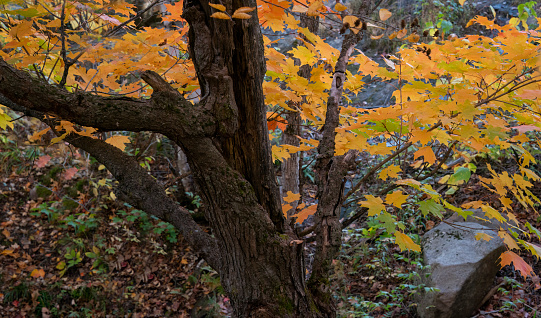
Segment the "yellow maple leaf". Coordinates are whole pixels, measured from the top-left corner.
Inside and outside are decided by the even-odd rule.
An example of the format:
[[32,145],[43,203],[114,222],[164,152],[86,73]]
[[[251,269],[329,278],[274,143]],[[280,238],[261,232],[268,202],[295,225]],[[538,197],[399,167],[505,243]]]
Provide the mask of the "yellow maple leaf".
[[379,178],[383,180],[387,180],[389,178],[396,178],[398,177],[398,173],[402,171],[401,170],[400,166],[394,165],[390,165],[382,170],[379,174]]
[[293,207],[289,204],[283,204],[282,206],[282,210],[283,214],[286,219],[288,218],[288,213]]
[[126,144],[129,144],[130,142],[129,137],[127,136],[115,135],[117,136],[113,136],[105,140],[105,142],[114,146],[124,151]]
[[492,238],[493,237],[485,233],[480,232],[475,235],[476,240],[481,240],[490,241]]
[[487,217],[495,219],[500,222],[506,222],[506,219],[497,211],[493,208],[489,206],[484,205],[483,207],[482,205],[482,209]]
[[315,214],[315,213],[317,210],[317,204],[315,204],[305,208],[298,213],[292,216],[297,218],[296,221],[297,224],[301,224],[311,215]]
[[530,250],[534,256],[535,256],[539,259],[541,259],[541,246],[532,243],[526,242],[525,242],[527,246],[528,250]]
[[422,156],[424,157],[424,161],[428,163],[432,164],[436,162],[436,157],[431,147],[428,146],[420,148],[418,151],[416,151],[414,155],[414,159],[416,159]]
[[362,201],[360,202],[361,206],[368,208],[368,216],[373,216],[379,214],[380,212],[385,210],[385,206],[381,198],[372,196],[373,195],[365,195],[366,200],[368,201]]
[[394,234],[395,238],[395,243],[400,247],[401,251],[410,250],[418,252],[421,252],[421,248],[420,245],[416,244],[410,237],[400,232],[396,231]]
[[502,230],[500,230],[499,232],[498,230],[498,235],[510,249],[515,249],[520,250],[520,248],[513,237],[506,231]]
[[309,16],[314,16],[318,15],[317,11],[323,7],[325,6],[321,0],[318,0],[316,1],[310,5],[306,13]]
[[318,61],[317,60],[313,52],[309,50],[306,46],[298,46],[290,51],[293,57],[297,58],[300,60],[300,64],[303,65],[307,64],[311,65]]
[[0,108],[0,128],[5,129],[8,127],[13,128],[13,123],[11,117],[7,115],[7,114],[3,112],[2,108]]
[[43,135],[48,132],[51,128],[49,127],[47,128],[42,130],[33,134],[33,135],[29,137],[29,141],[34,142],[40,140]]
[[398,190],[386,195],[385,203],[394,205],[395,206],[399,208],[401,208],[402,204],[406,203],[407,201],[408,195],[404,195],[402,191]]
[[283,198],[284,201],[290,203],[294,201],[296,201],[300,199],[300,194],[296,194],[291,191],[288,191],[286,195],[287,196]]

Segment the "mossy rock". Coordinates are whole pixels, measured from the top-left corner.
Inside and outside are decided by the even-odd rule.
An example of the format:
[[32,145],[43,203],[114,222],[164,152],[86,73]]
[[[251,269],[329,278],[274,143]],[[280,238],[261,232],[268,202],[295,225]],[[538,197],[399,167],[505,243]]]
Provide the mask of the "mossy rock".
[[79,206],[79,204],[73,200],[71,199],[64,198],[62,201],[62,206],[64,210],[74,210],[78,208]]
[[64,169],[60,166],[53,166],[48,172],[44,174],[40,177],[40,183],[41,183],[47,186],[51,184],[53,180],[57,178],[57,175]]
[[68,197],[74,198],[78,197],[79,192],[81,192],[82,191],[78,190],[76,186],[74,187],[70,187],[66,189],[66,193]]
[[36,193],[37,197],[45,198],[49,197],[52,193],[52,191],[45,187],[41,186],[36,186]]
[[75,185],[76,190],[80,192],[83,192],[85,186],[89,183],[87,179],[80,179]]

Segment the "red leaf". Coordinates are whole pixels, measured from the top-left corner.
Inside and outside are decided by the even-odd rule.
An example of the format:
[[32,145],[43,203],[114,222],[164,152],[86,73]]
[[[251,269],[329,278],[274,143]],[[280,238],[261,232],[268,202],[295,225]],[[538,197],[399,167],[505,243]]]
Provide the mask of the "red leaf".
[[73,167],[66,170],[63,175],[64,180],[69,180],[73,178],[78,170],[76,167]]
[[51,159],[52,158],[48,155],[43,155],[45,156],[41,156],[35,163],[36,168],[42,168],[46,166],[47,164]]

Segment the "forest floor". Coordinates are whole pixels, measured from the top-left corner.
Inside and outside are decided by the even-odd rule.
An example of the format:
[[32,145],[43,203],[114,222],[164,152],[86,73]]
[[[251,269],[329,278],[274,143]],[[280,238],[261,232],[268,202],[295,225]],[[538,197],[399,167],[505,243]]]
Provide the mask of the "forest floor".
[[[172,226],[118,201],[112,191],[115,182],[103,167],[62,143],[46,148],[27,145],[5,132],[0,135],[0,317],[227,317],[230,311],[217,274],[199,256],[195,255]],[[416,317],[413,295],[425,287],[416,283],[416,274],[422,267],[422,257],[416,252],[401,252],[376,221],[368,219],[345,231],[341,257],[334,262],[333,290],[337,291],[337,303],[340,317]],[[508,265],[497,274],[491,296],[475,317],[537,317],[541,312],[541,292],[530,279],[525,280]],[[469,182],[447,200],[457,205],[474,200],[484,200],[498,206],[498,200],[480,184],[478,176],[484,176],[483,160],[477,163],[478,169]],[[398,219],[409,226],[407,230],[415,239],[439,223],[439,219],[421,216],[417,211],[405,209],[397,214]],[[139,155],[141,163],[160,181],[172,175],[168,158],[155,154]],[[487,159],[494,169],[512,171],[517,168],[509,153]],[[541,217],[537,211],[522,210],[517,203],[515,214],[522,221],[528,221],[537,228],[541,228]],[[523,257],[531,264],[537,274],[541,274],[541,262],[524,252]],[[188,206],[196,212],[199,203],[195,196]],[[541,184],[533,189],[534,194],[541,197]],[[158,152],[168,147],[165,141],[156,148]],[[174,185],[168,188],[174,192]]]

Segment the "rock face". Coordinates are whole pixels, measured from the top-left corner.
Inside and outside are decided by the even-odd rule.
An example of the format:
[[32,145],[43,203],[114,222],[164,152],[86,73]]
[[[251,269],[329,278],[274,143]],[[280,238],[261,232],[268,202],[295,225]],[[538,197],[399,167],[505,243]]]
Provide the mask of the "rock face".
[[[439,289],[439,291],[425,293],[417,297],[419,315],[423,318],[463,318],[470,317],[479,307],[482,301],[492,284],[499,267],[498,258],[505,249],[504,244],[493,230],[499,228],[500,224],[492,224],[469,217],[465,223],[463,218],[454,216],[448,219],[454,223],[442,223],[424,235],[422,245],[425,265],[430,265],[430,275],[422,281],[426,286]],[[481,231],[494,237],[488,242],[483,240],[479,241],[475,239],[475,235]],[[476,211],[474,215],[483,216],[482,212]]]

